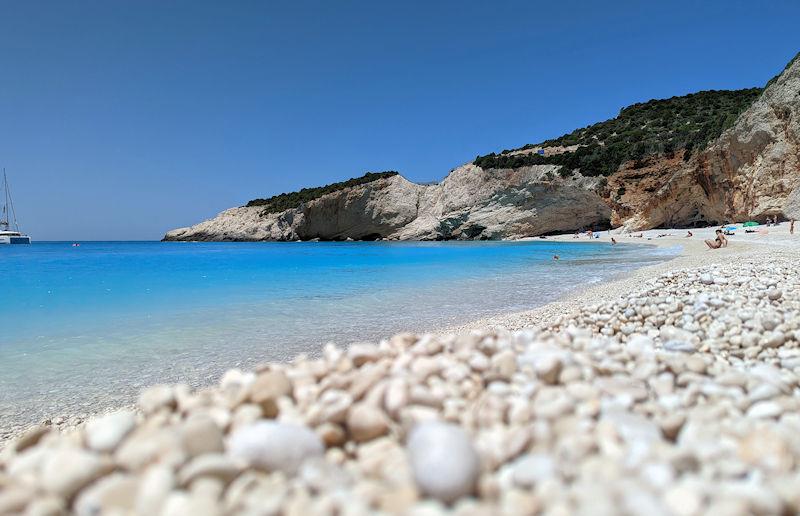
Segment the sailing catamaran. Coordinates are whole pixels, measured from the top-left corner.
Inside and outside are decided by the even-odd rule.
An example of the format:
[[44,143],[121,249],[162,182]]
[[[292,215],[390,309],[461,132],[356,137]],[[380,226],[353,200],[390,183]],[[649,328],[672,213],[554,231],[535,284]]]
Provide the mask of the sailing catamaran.
[[31,244],[30,237],[20,232],[6,175],[4,168],[3,170],[3,177],[4,197],[5,201],[0,219],[0,244]]

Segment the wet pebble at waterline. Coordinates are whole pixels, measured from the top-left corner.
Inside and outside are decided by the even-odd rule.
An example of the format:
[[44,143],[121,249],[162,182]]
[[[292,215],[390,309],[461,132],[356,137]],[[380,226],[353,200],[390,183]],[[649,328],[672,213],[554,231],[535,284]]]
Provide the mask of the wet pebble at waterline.
[[655,278],[630,295],[567,315],[548,328],[439,337],[406,335],[342,350],[329,345],[320,359],[299,358],[290,364],[267,364],[253,372],[228,371],[218,386],[193,391],[184,386],[156,386],[142,393],[136,413],[120,412],[62,433],[34,427],[3,450],[0,460],[0,513],[29,511],[34,514],[136,512],[140,514],[437,514],[451,511],[457,514],[776,514],[800,512],[800,422],[798,388],[800,369],[800,286],[796,255],[776,253],[770,261],[748,257],[713,268],[673,271]]

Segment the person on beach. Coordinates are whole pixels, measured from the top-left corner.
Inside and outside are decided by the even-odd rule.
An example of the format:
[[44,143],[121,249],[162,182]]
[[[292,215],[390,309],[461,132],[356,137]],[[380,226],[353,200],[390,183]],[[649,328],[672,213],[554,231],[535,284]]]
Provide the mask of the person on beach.
[[617,242],[613,236],[611,239],[611,241],[612,245],[616,245],[617,243]]
[[794,233],[794,228],[795,220],[793,217],[790,221],[789,233],[793,235]]
[[687,231],[687,235],[684,237],[688,238],[693,236],[693,233],[691,231]]
[[715,233],[716,233],[716,238],[713,240],[705,240],[705,242],[710,249],[718,249],[722,247],[727,247],[728,242],[723,233],[722,229],[717,229]]

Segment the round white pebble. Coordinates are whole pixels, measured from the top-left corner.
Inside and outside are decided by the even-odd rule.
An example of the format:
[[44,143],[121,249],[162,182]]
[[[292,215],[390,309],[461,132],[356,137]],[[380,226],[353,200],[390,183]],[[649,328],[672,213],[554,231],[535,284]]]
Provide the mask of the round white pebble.
[[414,476],[418,486],[422,492],[444,502],[451,502],[463,496],[469,495],[473,490],[480,471],[480,460],[466,432],[457,425],[438,422],[426,422],[412,428],[408,442],[408,452]]
[[228,442],[228,452],[233,458],[242,459],[254,466],[263,468],[269,471],[282,471],[289,474],[294,474],[306,459],[323,455],[324,451],[324,446],[317,434],[305,426],[271,421],[262,421],[241,428],[235,431]]
[[124,410],[120,410],[89,421],[86,425],[86,443],[89,448],[96,451],[106,452],[114,450],[126,435],[132,430],[136,423],[135,415],[132,411]]

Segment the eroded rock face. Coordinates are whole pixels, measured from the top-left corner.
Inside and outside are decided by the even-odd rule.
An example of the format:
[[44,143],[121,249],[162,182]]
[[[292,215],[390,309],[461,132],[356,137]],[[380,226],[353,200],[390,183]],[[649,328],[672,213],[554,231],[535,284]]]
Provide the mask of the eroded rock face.
[[738,220],[770,214],[781,214],[788,197],[800,187],[800,60],[795,60],[760,97],[751,107],[740,116],[735,125],[702,155],[698,176],[708,179],[711,207],[727,219]]
[[266,213],[262,206],[231,208],[211,219],[190,227],[173,230],[166,234],[165,240],[180,240],[209,241],[213,240],[248,241],[275,240],[279,241],[320,239],[327,240],[363,240],[381,238],[413,221],[416,216],[418,199],[426,187],[412,183],[398,175],[345,189],[323,196],[295,209],[277,213]]
[[608,202],[612,210],[611,223],[615,226],[622,225],[631,230],[639,230],[662,226],[690,226],[694,224],[717,223],[755,219],[776,215],[797,217],[797,200],[800,196],[800,60],[795,60],[725,132],[705,150],[684,161],[682,151],[671,159],[652,159],[637,170],[629,162],[608,179],[609,191]]
[[470,163],[454,169],[439,185],[415,185],[399,175],[340,190],[283,213],[265,214],[263,207],[232,208],[201,224],[168,232],[164,240],[362,240],[385,239],[420,240],[464,239],[509,239],[609,225],[635,231],[657,227],[689,226],[764,218],[769,215],[800,217],[800,59],[796,59],[729,128],[706,149],[685,159],[683,150],[667,157],[650,157],[642,163],[626,163],[606,179],[582,176],[578,171],[562,178],[557,165],[541,165],[510,169],[483,169]]
[[420,185],[412,183],[399,175],[346,189],[324,196],[296,209],[276,214],[264,214],[264,207],[244,207],[227,210],[214,218],[191,227],[172,230],[165,236],[165,240],[325,240],[372,240],[382,238],[397,240],[485,239],[516,238],[603,224],[609,220],[610,211],[599,194],[601,179],[584,177],[577,173],[565,178],[559,176],[557,166],[546,165],[510,170],[485,170],[470,164],[455,169],[441,183],[434,185]]

